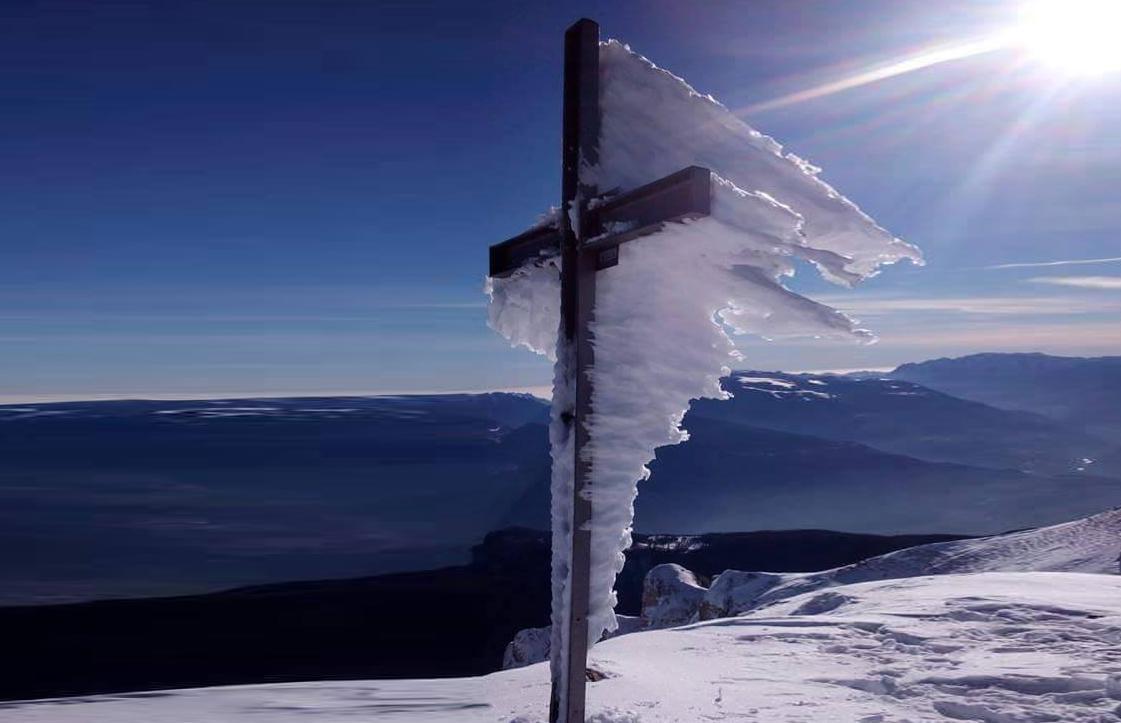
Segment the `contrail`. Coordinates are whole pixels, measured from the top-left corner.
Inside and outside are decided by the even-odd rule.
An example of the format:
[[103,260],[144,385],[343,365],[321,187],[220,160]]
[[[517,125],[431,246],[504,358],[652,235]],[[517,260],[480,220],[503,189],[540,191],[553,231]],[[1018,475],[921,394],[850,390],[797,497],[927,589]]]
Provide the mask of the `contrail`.
[[1087,259],[1062,260],[1043,262],[1033,262],[1011,263],[980,267],[982,270],[992,270],[1022,268],[1036,268],[1075,265],[1086,265],[1093,264],[1121,262],[1121,257],[1108,257],[1110,258]]
[[1121,277],[1099,276],[1060,276],[1056,277],[1038,277],[1027,280],[1030,282],[1035,283],[1082,288],[1108,290],[1121,290]]

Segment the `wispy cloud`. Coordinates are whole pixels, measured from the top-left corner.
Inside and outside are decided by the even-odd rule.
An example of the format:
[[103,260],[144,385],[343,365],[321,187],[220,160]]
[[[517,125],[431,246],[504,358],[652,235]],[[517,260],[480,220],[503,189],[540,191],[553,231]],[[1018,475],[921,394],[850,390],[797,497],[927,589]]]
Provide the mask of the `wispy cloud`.
[[925,348],[945,354],[951,351],[969,353],[987,351],[1041,351],[1053,353],[1116,354],[1121,343],[1121,328],[1115,322],[1065,323],[1002,324],[982,324],[936,329],[922,329],[886,331],[881,334],[881,344],[893,348]]
[[[926,357],[1002,351],[1036,351],[1085,355],[1117,355],[1121,349],[1121,327],[1114,321],[1027,321],[1023,323],[1008,323],[1003,320],[978,321],[932,325],[906,325],[895,328],[875,328],[879,341],[875,347],[861,347],[848,357],[852,363],[838,363],[835,367],[883,366],[868,360],[891,357],[894,364]],[[816,339],[773,342],[773,348],[797,353],[798,358],[805,358],[810,352],[828,348],[830,344]],[[782,361],[775,368],[797,369],[805,366],[792,361]],[[869,349],[874,352],[874,356],[857,357]],[[749,359],[757,355],[757,348],[748,352]]]
[[371,389],[355,389],[346,387],[319,389],[280,390],[263,388],[228,389],[208,392],[138,390],[113,393],[95,392],[21,393],[6,393],[0,389],[0,404],[41,404],[62,402],[138,400],[165,401],[209,401],[247,399],[285,399],[337,397],[374,397],[451,394],[481,394],[495,392],[520,393],[528,394],[544,399],[551,399],[552,385],[517,386],[511,387],[476,387],[466,388],[450,385],[443,387],[432,387],[418,386],[409,388]]
[[873,316],[907,312],[928,312],[975,315],[1024,316],[1053,315],[1072,315],[1121,311],[1121,303],[1104,308],[1101,299],[1068,296],[944,297],[846,297],[842,295],[832,295],[818,299],[851,314]]
[[1027,279],[1032,283],[1101,290],[1121,290],[1121,276],[1046,276]]
[[1078,265],[1085,265],[1121,262],[1121,257],[1108,257],[1110,258],[1058,260],[1043,262],[1033,262],[1011,263],[1002,264],[980,267],[985,270],[1015,269],[1022,268],[1035,268]]

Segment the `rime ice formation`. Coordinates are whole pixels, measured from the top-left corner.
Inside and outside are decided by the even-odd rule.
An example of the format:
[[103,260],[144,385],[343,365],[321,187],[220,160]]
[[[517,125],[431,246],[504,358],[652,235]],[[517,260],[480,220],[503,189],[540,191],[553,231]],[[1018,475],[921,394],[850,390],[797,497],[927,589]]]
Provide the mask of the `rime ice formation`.
[[[630,540],[634,497],[657,447],[686,440],[680,423],[692,399],[725,397],[718,380],[739,356],[729,335],[748,333],[765,337],[804,336],[867,339],[871,337],[840,312],[785,289],[780,279],[792,275],[798,260],[814,265],[826,279],[848,286],[876,273],[879,267],[904,259],[922,262],[917,249],[895,238],[817,176],[817,169],[743,123],[719,103],[615,41],[600,44],[602,129],[599,166],[582,169],[583,180],[594,182],[602,192],[634,188],[693,164],[713,169],[712,214],[623,245],[618,266],[599,272],[593,328],[595,356],[591,427],[592,571],[589,635],[592,642],[615,628],[613,583]],[[511,342],[555,359],[553,444],[554,622],[567,620],[563,590],[567,581],[573,452],[557,414],[573,396],[565,381],[568,350],[557,347],[559,316],[559,268],[554,260],[541,261],[506,277],[488,280],[490,325]]]

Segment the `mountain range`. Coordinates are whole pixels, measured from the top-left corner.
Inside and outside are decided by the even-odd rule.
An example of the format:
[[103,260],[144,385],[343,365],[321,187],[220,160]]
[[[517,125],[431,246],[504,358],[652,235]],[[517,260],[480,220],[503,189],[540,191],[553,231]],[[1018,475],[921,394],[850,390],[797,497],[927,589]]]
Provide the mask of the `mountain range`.
[[901,365],[890,374],[892,378],[907,380],[957,396],[1005,409],[1023,410],[1047,416],[1076,428],[1116,437],[1121,431],[1121,404],[1117,404],[1121,388],[1121,356],[1087,358],[1054,356],[1038,353],[985,353],[951,359],[945,358]]
[[[179,594],[297,579],[340,578],[464,564],[473,545],[491,530],[512,526],[548,528],[547,404],[533,396],[496,393],[481,395],[90,402],[0,406],[0,602],[11,604]],[[691,441],[659,450],[649,479],[640,485],[636,522],[640,532],[674,534],[817,528],[857,533],[978,535],[1054,523],[1121,504],[1121,445],[1109,426],[1110,410],[1121,408],[1121,386],[1108,381],[1117,358],[1079,359],[1023,355],[983,355],[903,366],[891,373],[853,376],[741,371],[723,381],[733,400],[696,402],[684,421]],[[1046,369],[1051,388],[1024,395]]]

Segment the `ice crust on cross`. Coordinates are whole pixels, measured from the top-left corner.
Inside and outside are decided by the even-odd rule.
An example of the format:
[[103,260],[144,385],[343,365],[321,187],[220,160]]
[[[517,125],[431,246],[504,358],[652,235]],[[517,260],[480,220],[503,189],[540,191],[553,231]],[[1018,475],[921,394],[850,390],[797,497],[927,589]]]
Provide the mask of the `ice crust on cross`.
[[[603,191],[632,189],[693,164],[713,169],[711,216],[666,227],[663,231],[620,247],[620,264],[598,274],[593,329],[595,356],[590,443],[584,452],[591,457],[592,543],[589,643],[616,627],[613,586],[629,542],[638,483],[647,478],[656,448],[688,439],[680,424],[692,399],[726,397],[718,382],[740,355],[728,333],[774,337],[807,336],[869,341],[873,337],[840,312],[786,289],[781,282],[800,260],[814,265],[826,279],[847,287],[875,274],[881,266],[905,259],[921,264],[920,251],[890,234],[818,177],[819,170],[744,123],[721,104],[612,39],[600,45],[600,164],[583,170],[583,178]],[[528,264],[507,277],[487,279],[490,325],[510,341],[556,360],[570,351],[557,348],[560,311],[559,261],[554,258]],[[571,445],[558,414],[571,405],[572,392],[558,367],[554,389],[552,501],[553,531],[553,623],[568,620],[563,588],[567,582],[573,471]],[[555,638],[552,650],[564,648]],[[564,626],[554,625],[554,637]]]

